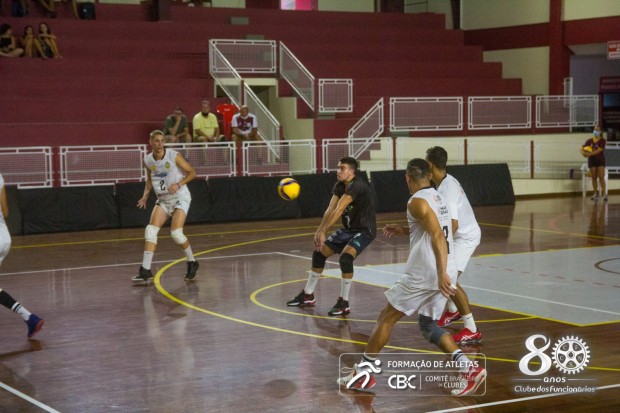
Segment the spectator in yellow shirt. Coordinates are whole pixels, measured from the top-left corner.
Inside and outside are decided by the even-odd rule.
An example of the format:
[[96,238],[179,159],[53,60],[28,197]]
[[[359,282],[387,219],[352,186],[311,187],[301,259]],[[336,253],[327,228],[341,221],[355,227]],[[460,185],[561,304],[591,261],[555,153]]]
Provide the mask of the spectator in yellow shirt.
[[207,100],[202,100],[201,105],[201,111],[194,116],[192,121],[193,133],[193,142],[214,142],[219,141],[220,135],[218,121],[216,115],[210,111],[210,102]]

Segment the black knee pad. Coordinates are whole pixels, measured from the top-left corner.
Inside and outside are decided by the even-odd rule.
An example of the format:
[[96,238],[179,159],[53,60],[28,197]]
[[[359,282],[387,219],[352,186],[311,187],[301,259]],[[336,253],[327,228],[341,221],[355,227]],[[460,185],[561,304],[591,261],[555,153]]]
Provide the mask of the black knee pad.
[[447,334],[447,331],[437,326],[436,321],[430,317],[420,314],[419,313],[418,321],[420,330],[424,338],[430,342],[438,346],[441,338],[445,334]]
[[327,257],[326,257],[319,251],[314,251],[312,257],[312,267],[315,268],[324,268]]
[[342,255],[341,253],[339,260],[341,271],[346,274],[355,272],[354,271],[354,266],[353,264],[354,258],[351,254],[347,253],[343,253]]

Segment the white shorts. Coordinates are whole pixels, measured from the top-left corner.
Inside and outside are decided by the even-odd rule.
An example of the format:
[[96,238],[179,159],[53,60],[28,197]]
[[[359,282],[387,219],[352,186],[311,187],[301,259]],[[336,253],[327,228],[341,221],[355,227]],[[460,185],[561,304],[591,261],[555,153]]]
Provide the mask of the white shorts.
[[8,254],[10,250],[11,242],[11,238],[7,227],[5,223],[1,222],[0,225],[0,266],[4,259]]
[[455,240],[453,244],[454,246],[457,269],[460,272],[464,272],[469,260],[479,244],[474,244],[470,242],[467,242]]
[[187,216],[190,207],[191,201],[191,196],[173,196],[171,197],[162,197],[157,200],[156,205],[158,205],[165,211],[167,215],[171,217],[175,209],[180,209],[184,211]]
[[446,306],[447,298],[438,290],[430,290],[408,287],[401,279],[391,288],[385,292],[388,302],[396,309],[410,317],[416,311],[437,321],[441,316]]

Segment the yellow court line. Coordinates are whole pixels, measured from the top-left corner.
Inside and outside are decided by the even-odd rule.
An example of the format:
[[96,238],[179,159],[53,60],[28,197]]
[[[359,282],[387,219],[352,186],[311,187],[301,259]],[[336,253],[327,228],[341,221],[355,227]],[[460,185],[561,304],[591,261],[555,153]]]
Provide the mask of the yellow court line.
[[[243,324],[274,331],[319,339],[333,341],[362,345],[366,345],[368,343],[359,341],[308,333],[276,327],[244,320],[205,309],[186,302],[175,296],[163,288],[161,284],[161,278],[166,270],[174,265],[187,260],[183,258],[171,262],[159,270],[154,277],[154,284],[157,290],[164,296],[172,301],[191,309],[216,317]],[[250,241],[218,247],[200,252],[193,255],[198,256],[221,250],[243,246],[258,243],[310,235],[313,233],[305,233]],[[403,347],[386,345],[385,348],[413,352],[431,354],[445,354],[438,351],[433,351]],[[488,360],[515,363],[519,363],[519,360],[508,359],[492,357],[484,357]],[[620,368],[586,367],[586,369],[620,372]]]
[[[264,304],[257,299],[256,296],[266,290],[288,284],[308,281],[305,279],[297,279],[268,285],[258,289],[251,293],[250,300],[256,305],[265,309],[295,316],[333,320],[342,320],[358,322],[369,322],[376,323],[377,319],[359,319],[324,316],[289,311],[274,307]],[[492,320],[476,320],[476,323],[487,323],[498,322],[517,321],[528,320],[538,318],[535,316],[528,316],[526,317],[512,318]],[[353,280],[355,282],[378,287],[386,289],[381,285],[361,281]],[[418,324],[418,321],[399,321],[398,324]],[[339,277],[328,276],[324,276],[320,278],[328,278],[339,279]],[[501,310],[497,310],[505,313],[510,311]]]

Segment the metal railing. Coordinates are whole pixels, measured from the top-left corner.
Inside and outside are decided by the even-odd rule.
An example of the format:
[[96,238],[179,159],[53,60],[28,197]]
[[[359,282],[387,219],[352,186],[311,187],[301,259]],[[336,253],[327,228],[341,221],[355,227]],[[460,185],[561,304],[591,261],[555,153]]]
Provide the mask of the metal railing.
[[319,79],[319,112],[324,113],[349,112],[353,111],[353,79]]
[[[384,99],[380,98],[371,108],[348,132],[349,150],[349,155],[357,158],[361,153],[373,143],[375,139],[379,137],[384,132]],[[364,138],[364,141],[358,141],[357,138]]]
[[[243,154],[243,175],[248,176],[283,176],[297,174],[309,174],[316,173],[316,141],[312,139],[306,140],[283,141],[273,142],[271,148],[266,145],[262,142],[252,141],[247,141],[243,142],[242,150]],[[281,155],[278,157],[273,156],[273,149]]]
[[293,89],[310,108],[310,109],[314,111],[315,105],[315,78],[285,45],[280,41],[280,75],[290,84]]
[[207,179],[210,177],[230,177],[236,175],[236,154],[234,142],[210,142],[206,143],[189,143],[167,144],[165,146],[175,150],[180,153],[195,170],[197,178]]
[[257,116],[258,122],[258,127],[257,127],[259,134],[272,152],[274,156],[279,157],[278,146],[274,144],[280,140],[280,124],[267,108],[246,83],[244,85],[244,101],[250,112]]
[[430,131],[436,131],[463,130],[463,97],[397,97],[395,98],[390,98],[390,124],[389,128],[391,132]]
[[2,173],[6,185],[17,185],[18,188],[39,188],[52,187],[53,183],[52,152],[52,147],[8,147],[4,148],[0,148],[0,173]]
[[598,121],[598,95],[574,95],[570,96],[556,95],[548,96],[536,96],[536,127],[568,127],[591,126],[595,125]]
[[143,166],[143,159],[147,152],[146,145],[106,145],[102,146],[60,146],[60,183],[61,187],[74,186],[97,185],[106,185],[123,182],[129,182],[144,181],[146,176]]
[[472,130],[489,129],[518,129],[531,128],[531,96],[477,96],[468,98],[468,129]]
[[217,48],[216,41],[212,39],[209,43],[209,72],[215,81],[216,85],[221,87],[222,89],[235,105],[239,106],[242,104],[243,82],[242,78],[231,64],[221,52]]
[[[242,40],[214,39],[210,41],[215,47],[238,73],[249,73],[253,74],[260,73],[277,73],[277,68],[276,60],[277,54],[277,45],[276,41],[270,40]],[[218,70],[226,70],[226,67],[221,67],[217,66]],[[221,61],[215,61],[216,65],[221,64]]]
[[[365,171],[378,170],[393,170],[393,141],[391,137],[375,138],[372,144],[365,147],[363,151],[356,157],[360,163],[360,168]],[[322,141],[322,146],[321,150],[322,156],[322,172],[329,172],[336,171],[339,160],[346,156],[350,156],[350,148],[352,143],[363,145],[369,140],[365,138],[353,138],[351,139],[326,139]]]
[[396,169],[406,169],[408,161],[414,158],[425,158],[427,149],[436,146],[441,146],[449,153],[448,161],[448,165],[461,165],[466,163],[465,155],[466,145],[466,140],[461,138],[420,138],[398,137],[395,142],[396,162]]

